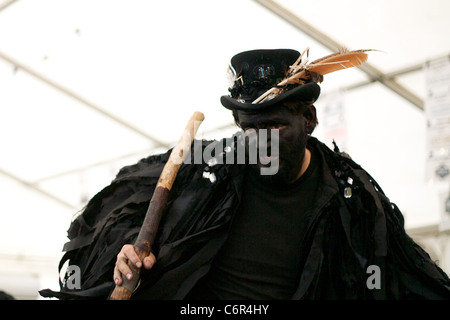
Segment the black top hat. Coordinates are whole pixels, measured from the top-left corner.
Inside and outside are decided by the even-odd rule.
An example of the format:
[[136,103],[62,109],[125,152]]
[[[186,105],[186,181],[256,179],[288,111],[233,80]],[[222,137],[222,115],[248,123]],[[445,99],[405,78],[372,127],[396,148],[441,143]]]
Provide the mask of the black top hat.
[[255,100],[270,89],[277,86],[288,74],[289,69],[297,60],[301,56],[298,51],[290,49],[265,49],[261,50],[254,50],[242,52],[234,56],[231,60],[231,65],[229,69],[233,78],[233,84],[229,90],[232,96],[221,96],[221,104],[228,109],[247,110],[254,110],[266,108],[288,99],[295,99],[298,101],[307,101],[312,103],[317,100],[320,93],[320,87],[314,80],[308,79],[303,83],[288,84],[278,88],[282,89],[281,93],[270,99],[265,99],[260,102],[255,103]]

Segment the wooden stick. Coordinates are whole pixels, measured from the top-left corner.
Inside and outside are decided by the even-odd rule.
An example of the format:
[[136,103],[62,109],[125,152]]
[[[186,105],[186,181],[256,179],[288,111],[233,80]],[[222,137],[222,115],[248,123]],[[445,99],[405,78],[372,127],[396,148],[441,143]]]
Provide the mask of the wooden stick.
[[[176,145],[173,149],[168,160],[163,169],[153,194],[141,228],[137,238],[134,244],[134,248],[141,261],[151,253],[153,243],[158,230],[160,220],[165,210],[169,194],[179,169],[189,153],[194,137],[199,126],[204,119],[203,113],[199,112],[194,112],[189,121],[181,137]],[[132,272],[132,280],[128,280],[125,276],[122,276],[122,285],[117,285],[109,298],[111,300],[129,300],[140,278],[140,268],[137,268],[134,264],[129,261],[128,265]]]

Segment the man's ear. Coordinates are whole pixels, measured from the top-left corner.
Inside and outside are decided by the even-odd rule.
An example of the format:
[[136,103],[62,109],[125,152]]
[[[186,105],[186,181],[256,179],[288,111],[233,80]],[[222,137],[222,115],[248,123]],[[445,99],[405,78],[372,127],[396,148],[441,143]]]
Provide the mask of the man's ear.
[[315,106],[311,104],[311,105],[308,106],[307,109],[303,114],[306,120],[306,129],[308,134],[311,134],[314,130],[318,123],[317,117],[316,110]]
[[232,109],[232,113],[234,120],[235,123],[237,127],[241,128],[239,119],[238,112],[236,109]]

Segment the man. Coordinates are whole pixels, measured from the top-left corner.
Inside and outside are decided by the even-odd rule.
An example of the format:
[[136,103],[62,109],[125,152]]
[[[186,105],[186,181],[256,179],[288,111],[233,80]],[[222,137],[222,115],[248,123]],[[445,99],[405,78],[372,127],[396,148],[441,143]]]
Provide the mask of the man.
[[[72,224],[61,265],[67,260],[81,269],[81,288],[70,290],[67,285],[69,274],[60,292],[41,290],[41,295],[62,298],[107,298],[114,286],[123,284],[122,276],[132,277],[128,261],[143,269],[139,286],[132,295],[135,299],[450,299],[450,279],[405,232],[402,215],[397,207],[388,199],[372,177],[336,147],[334,152],[311,135],[318,123],[314,102],[319,98],[322,74],[299,64],[302,56],[296,50],[280,49],[276,50],[253,50],[238,54],[231,59],[232,80],[231,95],[221,97],[222,105],[231,110],[236,124],[244,130],[229,139],[202,142],[202,150],[214,150],[214,156],[201,163],[183,164],[176,179],[151,255],[140,262],[131,244],[135,239],[159,175],[170,153],[148,157],[135,165],[123,168],[113,182],[90,201],[84,211]],[[258,160],[244,164],[237,161],[239,145],[246,145],[246,160],[251,158],[250,140],[253,135],[257,141]],[[277,167],[268,174],[261,173],[275,162]],[[300,69],[301,76],[287,82]]]

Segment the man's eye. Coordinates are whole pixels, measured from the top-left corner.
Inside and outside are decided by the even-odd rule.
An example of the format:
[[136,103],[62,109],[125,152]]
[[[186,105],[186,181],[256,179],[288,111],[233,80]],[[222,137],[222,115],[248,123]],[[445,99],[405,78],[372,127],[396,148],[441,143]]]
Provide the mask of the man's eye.
[[286,126],[282,124],[276,123],[272,124],[271,124],[267,126],[267,129],[276,129],[281,130],[285,128]]
[[283,130],[287,126],[279,123],[272,123],[270,124],[265,124],[252,126],[248,126],[243,128],[244,132],[248,133],[252,133],[260,129],[270,130],[273,129]]

